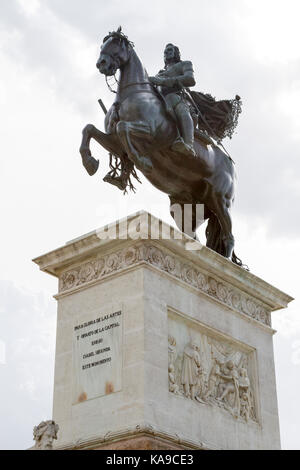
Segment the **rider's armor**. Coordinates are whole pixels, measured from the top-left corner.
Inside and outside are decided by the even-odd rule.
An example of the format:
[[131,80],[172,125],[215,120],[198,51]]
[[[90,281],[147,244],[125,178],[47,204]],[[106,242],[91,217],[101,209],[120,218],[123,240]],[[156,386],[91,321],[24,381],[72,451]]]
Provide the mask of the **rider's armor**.
[[195,154],[193,146],[194,140],[194,119],[197,119],[195,111],[192,106],[186,95],[185,88],[195,85],[193,66],[190,61],[180,61],[165,66],[165,69],[160,71],[156,77],[163,80],[163,84],[159,88],[160,93],[162,94],[166,102],[167,110],[176,120],[179,127],[180,134],[173,144],[171,149],[187,154],[193,155]]

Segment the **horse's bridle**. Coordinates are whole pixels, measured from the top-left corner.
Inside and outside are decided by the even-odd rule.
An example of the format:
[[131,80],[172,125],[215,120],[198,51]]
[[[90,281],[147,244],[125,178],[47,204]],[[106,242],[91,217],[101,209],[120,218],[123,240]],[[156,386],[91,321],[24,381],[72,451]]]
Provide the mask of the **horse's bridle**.
[[[146,81],[142,82],[133,82],[119,88],[119,91],[125,90],[126,88],[137,85],[149,85],[151,86],[151,90],[137,90],[134,92],[130,93],[124,98],[120,101],[118,101],[118,106],[130,96],[134,93],[144,92],[145,93],[149,93],[153,94],[153,92],[155,93],[154,87],[152,83],[149,81]],[[120,63],[119,58],[114,57],[112,54],[106,52],[104,53],[110,57],[110,58],[116,62],[117,62],[117,68],[120,68]],[[111,87],[107,80],[107,76],[104,78],[106,79],[106,83],[110,91],[116,94],[117,94],[117,92],[111,88]],[[115,82],[119,84],[118,79],[117,81],[116,77],[114,73]]]

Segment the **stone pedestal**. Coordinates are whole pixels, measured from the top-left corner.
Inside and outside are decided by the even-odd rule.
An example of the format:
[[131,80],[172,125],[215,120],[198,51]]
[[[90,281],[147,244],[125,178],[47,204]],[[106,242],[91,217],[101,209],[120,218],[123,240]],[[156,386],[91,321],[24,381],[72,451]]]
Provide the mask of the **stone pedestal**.
[[[154,218],[149,226],[150,215],[142,212],[131,217],[128,224],[133,238],[125,238],[126,220],[117,231],[118,239],[99,239],[99,232],[92,232],[34,260],[42,270],[59,278],[58,307],[53,416],[60,429],[56,449],[280,449],[280,441],[272,340],[271,311],[286,307],[292,298],[262,280]],[[159,235],[153,240],[154,227],[159,228]]]

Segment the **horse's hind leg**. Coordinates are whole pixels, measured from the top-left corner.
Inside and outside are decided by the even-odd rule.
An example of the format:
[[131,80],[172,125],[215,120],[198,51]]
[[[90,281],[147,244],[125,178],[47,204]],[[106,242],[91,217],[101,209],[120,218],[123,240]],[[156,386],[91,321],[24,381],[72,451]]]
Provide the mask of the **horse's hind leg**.
[[211,249],[221,254],[223,254],[222,245],[223,245],[220,234],[221,232],[221,227],[219,222],[218,219],[214,213],[210,211],[209,215],[208,216],[208,222],[206,230],[206,246]]
[[179,229],[192,238],[198,241],[198,239],[196,231],[200,225],[204,223],[204,204],[190,204],[176,201],[174,198],[170,197],[170,213]]
[[224,196],[218,195],[213,196],[213,207],[211,207],[211,211],[215,214],[219,222],[221,229],[221,237],[223,244],[223,253],[220,253],[225,257],[231,259],[234,247],[234,238],[232,232],[232,222],[230,212],[229,210],[230,206],[230,201]]

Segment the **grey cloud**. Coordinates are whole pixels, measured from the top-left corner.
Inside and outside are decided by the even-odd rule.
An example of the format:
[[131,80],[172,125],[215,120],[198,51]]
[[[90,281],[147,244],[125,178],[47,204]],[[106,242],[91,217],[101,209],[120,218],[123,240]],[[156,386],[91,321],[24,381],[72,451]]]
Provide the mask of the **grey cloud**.
[[[183,56],[193,60],[197,79],[197,89],[210,93],[219,98],[231,98],[237,93],[241,95],[244,104],[239,126],[233,140],[225,143],[235,161],[238,175],[237,194],[234,211],[238,214],[246,214],[255,226],[261,219],[268,229],[271,237],[299,237],[300,219],[297,204],[299,197],[299,153],[297,149],[298,140],[291,140],[291,123],[282,114],[277,106],[277,101],[282,91],[290,89],[299,77],[299,62],[271,65],[262,63],[249,54],[248,39],[243,37],[239,21],[248,14],[247,3],[234,0],[225,3],[219,0],[214,2],[190,2],[189,7],[169,1],[162,2],[154,1],[141,6],[136,1],[130,0],[125,4],[117,0],[109,2],[93,0],[86,2],[82,0],[46,0],[42,2],[38,20],[21,18],[15,0],[5,4],[7,8],[1,22],[10,26],[14,25],[22,32],[22,39],[17,46],[13,43],[7,53],[17,61],[42,73],[43,81],[53,77],[53,87],[63,100],[68,100],[81,115],[83,123],[95,119],[96,100],[101,96],[108,105],[114,98],[106,91],[104,79],[95,72],[93,76],[83,74],[72,62],[68,42],[64,41],[54,22],[47,25],[47,19],[51,12],[65,26],[71,28],[69,33],[78,32],[95,51],[96,60],[101,39],[110,30],[122,24],[125,32],[135,42],[137,51],[150,73],[154,73],[162,66],[162,51],[166,42],[171,40],[180,46]],[[88,66],[93,71],[96,64],[91,62]]]
[[[187,9],[174,7],[172,2],[166,2],[165,8],[157,9],[159,2],[153,2],[154,10],[146,6],[142,11],[136,11],[136,2],[128,2],[125,9],[120,1],[113,1],[103,9],[103,3],[98,1],[89,1],[89,8],[84,8],[81,0],[72,1],[72,7],[66,2],[50,1],[46,4],[61,18],[84,33],[93,41],[121,22],[130,38],[134,37],[137,49],[142,52],[142,59],[152,74],[162,65],[162,49],[166,41],[172,40],[182,46],[183,53],[193,60],[197,77],[197,88],[219,97],[232,97],[237,93],[242,95],[244,106],[237,132],[232,141],[225,144],[231,152],[236,164],[238,175],[238,185],[235,212],[245,214],[254,221],[263,220],[268,227],[270,236],[299,236],[300,219],[295,202],[300,196],[296,187],[300,187],[299,174],[300,164],[295,142],[289,136],[291,123],[282,117],[276,105],[276,101],[282,90],[288,90],[299,75],[299,63],[270,65],[261,63],[248,55],[243,38],[237,36],[241,32],[237,27],[237,11],[240,16],[247,15],[246,4],[239,2],[239,8],[235,1],[227,2],[203,2],[200,9],[198,3],[192,2]],[[288,174],[294,175],[293,185],[289,184]]]
[[5,432],[1,432],[0,449],[23,449],[32,445],[32,428],[46,417],[51,418],[51,412],[54,362],[55,308],[54,302],[50,301],[41,293],[31,293],[22,291],[10,281],[0,281],[0,339],[5,345],[6,364],[0,364],[1,389],[0,412],[2,423],[5,423]]
[[[232,141],[225,143],[236,163],[238,186],[234,214],[247,216],[250,228],[262,224],[268,228],[270,237],[299,237],[299,136],[292,140],[291,123],[276,105],[282,91],[291,89],[297,82],[300,70],[300,61],[266,64],[249,55],[249,49],[239,27],[239,18],[248,13],[243,0],[195,1],[187,3],[164,0],[143,3],[139,1],[53,0],[40,0],[41,8],[36,17],[26,18],[15,0],[1,0],[0,35],[10,34],[10,40],[0,47],[20,68],[19,80],[22,84],[22,71],[40,74],[40,79],[62,102],[71,103],[83,122],[103,120],[96,101],[101,96],[107,105],[114,99],[106,90],[103,78],[96,72],[95,63],[102,38],[107,32],[121,24],[126,34],[135,42],[137,51],[151,75],[161,67],[163,60],[162,53],[165,43],[171,41],[179,45],[183,56],[193,61],[197,78],[196,89],[214,94],[217,98],[231,98],[237,93],[242,96],[244,106],[237,132]],[[45,300],[43,294],[24,292],[8,281],[0,283],[0,339],[6,342],[7,365],[0,365],[1,383],[6,385],[1,389],[0,412],[6,430],[1,437],[0,448],[23,448],[32,444],[32,427],[42,419],[51,416],[55,326],[55,302]],[[112,198],[121,196],[111,188],[99,186],[99,201],[97,183],[81,173],[79,161],[62,152],[57,142],[52,142],[54,160],[28,169],[28,182],[45,180],[45,169],[54,168],[51,178],[55,180],[49,206],[45,189],[41,206],[31,206],[27,209],[33,213],[29,233],[33,233],[35,224],[41,223],[48,224],[34,233],[38,244],[49,226],[54,227],[47,239],[50,250],[57,233],[65,233],[75,226],[98,223],[94,216],[103,199],[102,189]],[[299,446],[297,430],[299,419],[299,406],[296,410],[299,370],[299,366],[288,367],[291,353],[290,340],[277,337],[275,345],[279,353],[276,358],[278,378],[282,433],[285,437],[284,445]],[[90,47],[95,51],[87,71],[75,65],[68,36],[78,35],[78,45],[84,49]],[[74,132],[64,137],[70,144],[70,154],[81,137]],[[14,189],[12,196],[22,197],[19,189],[12,180],[11,185]],[[59,157],[71,163],[68,170],[55,159]],[[237,239],[237,253],[252,266],[247,254],[239,254]],[[62,125],[59,114],[53,126]],[[40,142],[49,144],[46,136],[40,136]],[[146,196],[140,190],[136,197],[141,199]],[[64,224],[62,214],[72,222]],[[33,149],[24,147],[24,156]],[[150,193],[156,189],[143,185]],[[39,208],[40,220],[34,212]],[[36,98],[32,89],[32,100]],[[47,114],[47,103],[43,105]]]
[[285,338],[278,333],[275,337],[274,343],[275,349],[275,358],[277,382],[277,388],[279,411],[280,424],[281,432],[282,448],[286,450],[292,450],[299,449],[300,444],[299,439],[299,432],[300,410],[298,406],[298,392],[300,384],[300,364],[293,363],[293,351],[291,338]]
[[[73,51],[68,41],[68,32],[71,37],[71,31],[63,29],[63,23],[46,8],[42,7],[35,17],[27,17],[17,5],[16,0],[11,0],[11,5],[4,10],[3,15],[0,19],[0,26],[3,31],[10,35],[14,30],[18,35],[11,35],[10,39],[3,44],[1,49],[6,53],[8,57],[20,67],[20,80],[22,80],[22,66],[34,74],[39,74],[41,81],[50,88],[53,88],[63,101],[68,101],[82,114],[89,111],[88,103],[92,101],[90,90],[97,87],[97,77],[96,72],[92,88],[90,80],[84,80],[84,72],[74,65],[72,58]],[[95,61],[89,65],[95,68],[96,59],[98,51],[95,44]],[[84,43],[83,48],[89,45]]]

